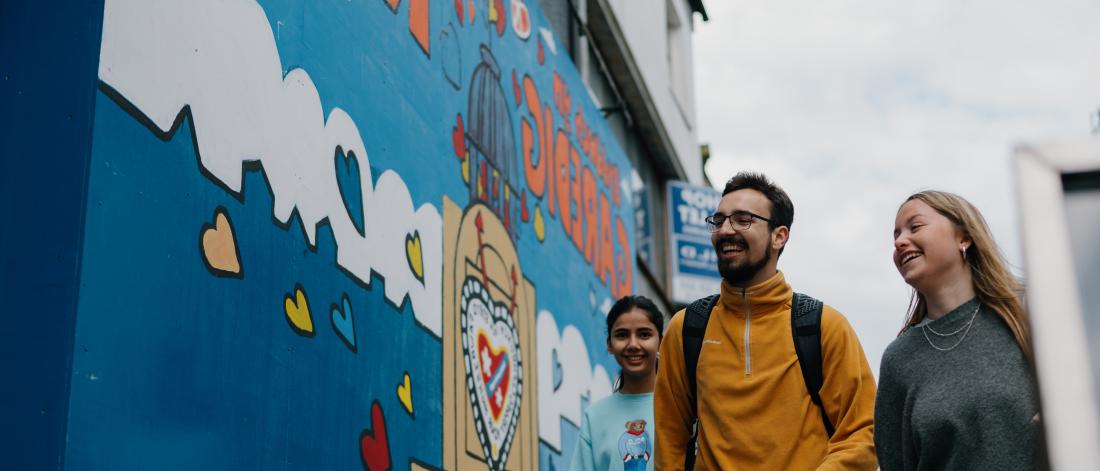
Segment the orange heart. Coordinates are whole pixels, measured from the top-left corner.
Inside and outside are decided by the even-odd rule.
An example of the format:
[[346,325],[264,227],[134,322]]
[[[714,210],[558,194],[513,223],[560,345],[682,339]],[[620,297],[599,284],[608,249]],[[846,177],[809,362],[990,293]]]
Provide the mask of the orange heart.
[[201,242],[204,260],[209,268],[216,274],[231,276],[240,276],[241,270],[233,228],[224,207],[218,207],[215,211],[214,225],[205,224],[202,231]]

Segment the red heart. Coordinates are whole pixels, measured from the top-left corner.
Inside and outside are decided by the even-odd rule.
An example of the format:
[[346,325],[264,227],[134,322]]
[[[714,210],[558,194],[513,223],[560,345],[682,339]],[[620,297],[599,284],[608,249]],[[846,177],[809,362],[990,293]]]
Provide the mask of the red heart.
[[521,92],[515,69],[512,72],[512,78],[515,100],[517,108],[520,104],[522,99]]
[[526,193],[524,190],[521,195],[521,218],[523,222],[528,222],[530,217],[528,208],[526,200]]
[[510,372],[509,351],[503,347],[494,353],[492,344],[485,334],[481,333],[478,337],[478,359],[482,373],[482,380],[494,420],[499,422],[510,388]]
[[495,7],[498,14],[497,24],[496,26],[498,37],[502,36],[505,28],[506,16],[504,12],[503,0],[495,0]]
[[371,406],[371,418],[372,424],[370,430],[364,429],[360,436],[360,447],[362,464],[367,471],[391,471],[391,461],[384,415],[379,403],[376,399]]
[[461,114],[457,114],[456,117],[456,124],[452,131],[452,142],[454,151],[459,160],[465,160],[466,146],[464,132],[464,126]]

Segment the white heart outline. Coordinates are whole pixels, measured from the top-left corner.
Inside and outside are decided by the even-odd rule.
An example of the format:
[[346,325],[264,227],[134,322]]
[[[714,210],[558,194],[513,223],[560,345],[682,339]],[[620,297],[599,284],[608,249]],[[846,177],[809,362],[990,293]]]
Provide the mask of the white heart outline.
[[[511,313],[491,298],[481,281],[474,277],[468,277],[463,286],[460,307],[461,333],[466,371],[467,392],[474,413],[477,434],[490,469],[494,471],[504,470],[519,418],[522,402],[523,366],[518,333]],[[492,324],[502,323],[510,330],[513,340],[509,347],[514,351],[514,361],[512,367],[515,379],[508,396],[514,398],[504,410],[505,429],[498,456],[494,457],[491,451],[492,440],[490,436],[487,413],[482,411],[481,400],[486,400],[483,390],[484,384],[479,375],[475,375],[474,364],[475,358],[470,357],[471,342],[468,330],[469,326],[467,315],[469,302],[474,300],[482,302],[489,310]],[[476,371],[480,374],[480,362]]]

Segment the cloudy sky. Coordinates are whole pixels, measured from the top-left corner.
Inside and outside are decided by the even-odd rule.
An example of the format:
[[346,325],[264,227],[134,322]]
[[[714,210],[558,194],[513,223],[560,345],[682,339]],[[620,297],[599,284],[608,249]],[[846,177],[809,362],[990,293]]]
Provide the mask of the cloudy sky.
[[699,140],[711,146],[712,159],[705,171],[719,185],[739,170],[763,170],[787,190],[796,205],[790,243],[779,265],[796,289],[815,296],[843,311],[858,332],[876,375],[881,354],[902,324],[910,293],[891,262],[893,221],[898,205],[912,192],[932,187],[962,194],[984,213],[1000,246],[1018,274],[1023,274],[1014,174],[1010,158],[1014,143],[1089,134],[1100,106],[1100,3],[1082,0],[934,0],[912,1],[876,0],[713,0],[706,2],[710,22],[697,21],[694,42]]

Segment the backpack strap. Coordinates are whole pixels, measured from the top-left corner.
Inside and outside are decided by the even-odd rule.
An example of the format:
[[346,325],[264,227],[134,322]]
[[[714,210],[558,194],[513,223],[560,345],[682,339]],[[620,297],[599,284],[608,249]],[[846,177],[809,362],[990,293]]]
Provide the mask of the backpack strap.
[[829,437],[833,436],[835,429],[826,412],[820,396],[820,390],[823,384],[823,362],[821,350],[821,322],[823,303],[815,298],[797,292],[793,294],[791,315],[792,335],[796,352],[806,387],[812,401],[819,409],[824,426]]
[[685,316],[682,327],[684,361],[688,382],[691,390],[692,406],[692,412],[697,415],[697,388],[696,375],[697,365],[701,350],[703,339],[711,312],[716,304],[719,295],[715,294],[695,301],[686,308]]
[[[682,329],[682,337],[685,371],[690,388],[692,413],[697,421],[697,391],[696,372],[706,327],[711,313],[719,298],[718,293],[695,301],[686,308]],[[694,469],[697,427],[697,422],[685,451],[685,471]]]

